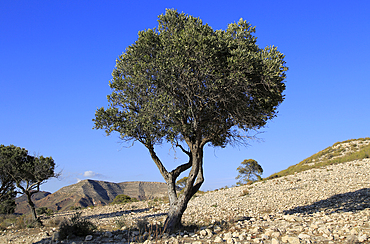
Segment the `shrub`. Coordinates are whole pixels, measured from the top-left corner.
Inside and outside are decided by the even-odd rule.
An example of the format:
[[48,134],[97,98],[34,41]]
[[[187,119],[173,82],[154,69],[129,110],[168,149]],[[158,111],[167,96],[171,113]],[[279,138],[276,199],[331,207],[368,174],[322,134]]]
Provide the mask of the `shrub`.
[[63,218],[62,217],[59,217],[55,218],[50,218],[48,222],[47,221],[47,226],[52,227],[56,227],[60,226],[60,225],[63,220]]
[[80,206],[72,206],[71,205],[70,210],[80,210],[83,208]]
[[138,202],[138,201],[136,198],[132,198],[126,195],[122,194],[118,195],[117,195],[114,200],[113,200],[111,204],[120,204],[132,202]]
[[92,231],[96,229],[96,227],[93,223],[86,219],[81,217],[81,212],[76,212],[70,219],[66,219],[62,221],[59,227],[60,238],[62,239],[66,239],[68,237],[73,235],[78,236],[85,236],[92,233]]
[[140,234],[144,233],[148,228],[149,223],[147,219],[145,218],[141,218],[143,219],[139,219],[136,221],[136,225],[138,229]]
[[15,215],[11,214],[1,214],[0,217],[0,231],[7,229],[7,227],[12,225],[16,222],[16,218],[17,219]]
[[0,203],[0,214],[13,214],[15,210],[16,206],[16,204],[14,198],[9,197],[5,199],[3,199]]
[[126,222],[124,217],[122,215],[122,217],[116,220],[115,222],[118,229],[120,229],[126,225]]
[[48,216],[52,215],[54,212],[52,209],[48,209],[47,207],[41,207],[37,209],[36,210],[37,215],[46,214]]
[[16,218],[15,222],[15,226],[17,229],[32,228],[38,226],[37,219],[35,222],[33,219],[31,215],[30,214],[28,215],[22,215]]

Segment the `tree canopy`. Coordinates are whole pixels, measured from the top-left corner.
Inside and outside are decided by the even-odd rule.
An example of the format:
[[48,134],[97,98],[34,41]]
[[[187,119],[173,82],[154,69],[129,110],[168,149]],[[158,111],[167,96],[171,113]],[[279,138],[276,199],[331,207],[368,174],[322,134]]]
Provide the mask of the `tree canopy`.
[[[4,145],[0,145],[0,213],[5,213],[3,212],[9,213],[9,204],[13,206],[15,205],[14,199],[16,195],[15,188],[15,183],[12,177],[7,173],[8,167],[6,150],[3,150],[6,148],[2,146]],[[10,212],[12,212],[11,208]]]
[[262,167],[260,166],[256,160],[252,159],[246,159],[240,164],[242,165],[237,168],[238,174],[239,175],[235,178],[240,180],[238,182],[237,184],[243,184],[248,182],[249,181],[254,181],[258,179],[262,175],[263,171]]
[[[260,49],[256,43],[255,28],[242,19],[235,23],[229,24],[226,30],[214,30],[207,24],[203,24],[202,19],[167,9],[165,14],[158,16],[158,28],[148,29],[139,32],[138,40],[128,48],[116,61],[116,66],[112,73],[113,79],[109,82],[112,92],[108,97],[109,107],[97,109],[95,116],[95,129],[104,129],[108,135],[113,132],[118,132],[122,140],[140,142],[147,148],[169,187],[170,209],[168,220],[181,218],[181,214],[174,217],[173,209],[186,209],[187,202],[203,183],[203,148],[206,144],[223,147],[230,143],[245,142],[249,137],[249,131],[258,129],[264,126],[268,120],[276,116],[278,106],[284,98],[286,68],[283,54],[273,46]],[[189,162],[181,165],[169,172],[155,153],[154,146],[165,142],[178,146],[189,158]],[[183,194],[177,197],[175,183],[180,173],[191,168]],[[174,220],[174,225],[178,224],[178,220]],[[168,226],[173,225],[167,221]]]
[[30,205],[33,217],[36,221],[37,217],[35,207],[33,203],[31,198],[33,194],[40,191],[40,185],[50,178],[59,176],[54,172],[55,168],[54,160],[50,157],[37,156],[33,156],[29,155],[27,150],[23,148],[17,147],[13,145],[8,146],[0,145],[1,156],[1,162],[3,166],[3,170],[6,175],[11,178],[12,182],[16,186],[18,193],[26,194],[29,205]]

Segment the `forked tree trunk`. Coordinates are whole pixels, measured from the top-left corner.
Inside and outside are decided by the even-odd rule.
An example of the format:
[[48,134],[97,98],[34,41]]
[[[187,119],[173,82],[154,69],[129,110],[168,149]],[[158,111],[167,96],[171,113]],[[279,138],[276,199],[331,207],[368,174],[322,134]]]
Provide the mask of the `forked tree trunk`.
[[184,212],[186,209],[187,203],[183,202],[180,202],[176,205],[171,207],[168,213],[168,215],[166,219],[164,227],[165,231],[170,233],[177,229],[181,228],[182,226],[181,222],[182,216]]
[[38,223],[38,224],[42,226],[43,225],[41,221],[37,216],[35,206],[31,198],[32,196],[32,194],[28,192],[26,193],[29,206],[30,206],[33,219],[33,221]]
[[[168,192],[170,207],[166,220],[164,224],[164,232],[170,233],[182,226],[181,225],[181,218],[187,207],[187,205],[192,196],[199,190],[204,180],[203,173],[203,147],[206,143],[195,143],[191,145],[188,144],[190,148],[190,152],[186,151],[180,146],[183,152],[189,156],[189,162],[179,166],[175,169],[170,172],[168,172],[164,166],[161,161],[157,156],[155,152],[152,144],[143,144],[148,148],[152,158],[165,180],[168,188]],[[191,168],[183,193],[178,197],[177,195],[175,182],[178,176],[183,172],[190,168]]]
[[196,161],[193,162],[191,170],[183,192],[178,198],[176,194],[175,183],[176,178],[172,179],[171,182],[167,182],[170,204],[170,208],[164,226],[164,230],[169,233],[170,233],[182,227],[181,220],[182,216],[186,209],[189,201],[194,194],[199,190],[204,180],[203,175],[202,163],[203,161],[203,151],[201,147],[200,150],[196,150],[191,158]]

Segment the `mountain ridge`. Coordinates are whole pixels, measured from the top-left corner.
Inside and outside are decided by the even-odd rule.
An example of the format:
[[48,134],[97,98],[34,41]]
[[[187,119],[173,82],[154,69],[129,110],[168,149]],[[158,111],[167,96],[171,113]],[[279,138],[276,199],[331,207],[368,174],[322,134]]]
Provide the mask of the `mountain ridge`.
[[[83,208],[88,206],[105,205],[110,204],[117,195],[124,194],[139,200],[143,200],[155,198],[160,198],[166,196],[167,192],[167,184],[160,182],[132,181],[116,183],[105,181],[99,181],[87,179],[71,185],[66,186],[51,194],[47,192],[39,193],[35,194],[33,198],[36,207],[46,207],[55,211],[59,211],[68,210],[72,208]],[[29,212],[28,204],[25,197],[22,196],[16,200],[17,204],[16,213],[23,214]]]

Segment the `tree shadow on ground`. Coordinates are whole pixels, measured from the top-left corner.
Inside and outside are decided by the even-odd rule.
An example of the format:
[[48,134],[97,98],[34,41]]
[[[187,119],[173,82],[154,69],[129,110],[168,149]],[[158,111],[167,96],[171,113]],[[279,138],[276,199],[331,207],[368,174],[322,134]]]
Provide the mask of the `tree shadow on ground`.
[[370,208],[370,188],[364,188],[359,190],[342,194],[338,194],[331,197],[327,199],[318,201],[310,205],[303,206],[299,206],[292,209],[283,211],[284,214],[293,214],[297,213],[306,214],[311,214],[323,211],[328,214],[332,213],[349,212],[355,212]]
[[[117,216],[121,216],[126,215],[132,213],[141,213],[146,212],[150,210],[150,208],[144,208],[142,209],[138,209],[126,210],[114,212],[109,213],[105,213],[92,215],[86,216],[87,219],[100,219],[109,218]],[[152,216],[156,216],[158,215],[154,215]]]

